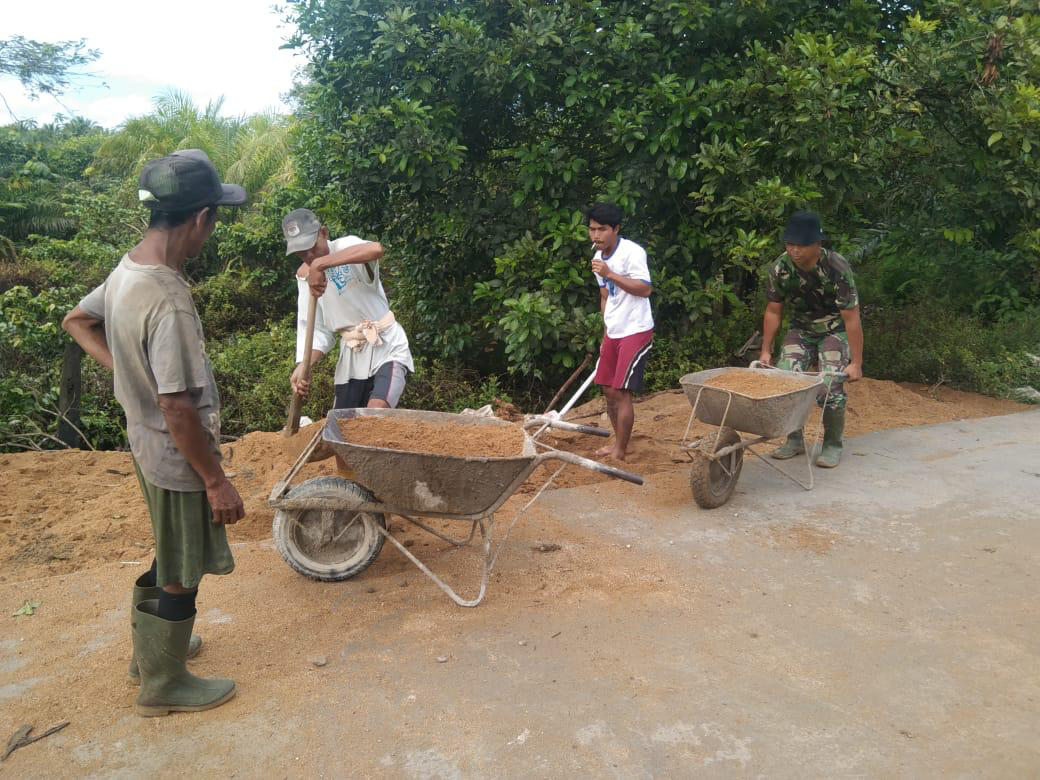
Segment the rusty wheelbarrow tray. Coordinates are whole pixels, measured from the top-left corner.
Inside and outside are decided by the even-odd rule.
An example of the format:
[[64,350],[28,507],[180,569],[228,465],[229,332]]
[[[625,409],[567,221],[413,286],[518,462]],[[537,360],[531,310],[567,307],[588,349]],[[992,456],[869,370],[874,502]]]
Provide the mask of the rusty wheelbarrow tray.
[[[783,437],[804,428],[813,404],[822,392],[825,402],[831,391],[831,379],[845,378],[843,374],[796,372],[779,369],[754,361],[749,368],[730,367],[711,369],[685,375],[679,380],[692,408],[680,447],[692,462],[690,479],[691,491],[696,502],[703,508],[715,508],[727,502],[734,490],[742,468],[744,450],[768,440]],[[705,384],[714,377],[731,371],[785,377],[806,381],[804,387],[762,398],[754,398],[734,391]],[[807,444],[805,450],[808,478],[803,480],[755,452],[748,450],[767,465],[808,490],[814,486],[812,459],[816,446]],[[715,434],[687,440],[694,418],[718,428]],[[749,434],[754,438],[744,439],[739,432]]]
[[[552,449],[535,438],[547,427],[606,436],[604,429],[572,424],[541,416],[526,418],[522,453],[507,457],[460,457],[381,448],[353,443],[344,437],[338,421],[365,416],[395,417],[476,427],[507,426],[515,424],[494,418],[425,411],[364,408],[331,410],[322,431],[316,434],[283,479],[273,487],[268,502],[276,511],[272,532],[280,553],[290,566],[306,576],[326,581],[339,581],[355,576],[373,562],[387,539],[460,606],[475,606],[483,600],[492,567],[514,524],[568,463],[641,485],[641,477],[565,451]],[[385,515],[395,515],[456,546],[467,545],[479,529],[484,546],[480,589],[474,599],[464,599],[391,534]],[[563,463],[518,513],[493,552],[494,515],[540,465],[552,459]],[[355,479],[318,476],[290,490],[290,484],[322,439],[345,461]],[[466,539],[451,538],[418,518],[454,519],[471,524]],[[526,432],[526,427],[541,426],[535,437]]]

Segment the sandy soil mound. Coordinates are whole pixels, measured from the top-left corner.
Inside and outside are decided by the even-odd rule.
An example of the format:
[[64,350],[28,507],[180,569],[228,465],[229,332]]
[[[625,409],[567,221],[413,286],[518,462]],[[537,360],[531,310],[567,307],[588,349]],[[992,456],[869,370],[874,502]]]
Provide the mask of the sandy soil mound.
[[487,424],[467,425],[403,418],[372,416],[338,420],[344,439],[355,444],[392,450],[416,452],[454,457],[512,457],[521,455],[525,441],[522,429],[516,425],[505,425],[488,417]]
[[[0,455],[0,582],[14,582],[113,561],[133,561],[147,564],[151,557],[151,530],[129,453],[64,451]],[[878,430],[1008,413],[1028,408],[1022,404],[947,390],[930,393],[926,388],[867,379],[851,385],[847,436]],[[277,432],[255,432],[223,447],[225,466],[245,503],[247,517],[228,531],[233,542],[268,538],[274,513],[265,503],[273,485],[286,473],[322,423],[314,423],[288,439]],[[669,391],[641,398],[636,407],[636,425],[629,457],[622,467],[643,475],[682,467],[685,462],[678,449],[691,409],[682,391]],[[548,432],[540,438],[548,444],[589,457],[605,442],[599,437]],[[569,420],[607,426],[602,399],[578,407],[567,416]],[[602,480],[596,473],[568,465],[556,479],[554,486],[572,486]],[[307,465],[296,481],[336,472],[333,459]],[[549,463],[524,486],[523,492],[533,492],[556,468]],[[810,433],[820,416],[815,411]]]

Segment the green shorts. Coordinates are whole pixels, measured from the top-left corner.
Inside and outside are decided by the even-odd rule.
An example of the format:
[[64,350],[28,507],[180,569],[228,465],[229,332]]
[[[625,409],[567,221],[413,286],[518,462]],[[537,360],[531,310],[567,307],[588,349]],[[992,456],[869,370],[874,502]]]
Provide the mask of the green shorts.
[[146,480],[135,462],[135,469],[150,515],[155,543],[155,556],[157,563],[156,586],[179,584],[186,588],[196,588],[204,574],[228,574],[233,570],[234,564],[224,525],[212,523],[212,513],[205,491],[189,492],[175,491],[157,487]]

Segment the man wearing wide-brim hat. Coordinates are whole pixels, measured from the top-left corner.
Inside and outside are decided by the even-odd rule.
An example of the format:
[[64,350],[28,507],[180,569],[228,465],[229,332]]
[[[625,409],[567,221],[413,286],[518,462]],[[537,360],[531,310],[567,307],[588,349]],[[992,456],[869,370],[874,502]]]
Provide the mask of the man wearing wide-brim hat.
[[[773,342],[782,321],[785,303],[791,308],[790,326],[783,340],[779,368],[807,372],[817,366],[824,374],[830,393],[821,393],[818,402],[823,406],[824,443],[816,462],[819,467],[832,468],[839,464],[842,452],[847,398],[842,379],[826,378],[826,374],[844,374],[850,382],[862,378],[863,340],[858,294],[850,265],[843,256],[821,245],[825,238],[819,216],[809,211],[800,211],[792,215],[784,231],[785,252],[770,266],[765,290],[768,301],[763,320],[763,340],[759,361],[771,364]],[[805,452],[803,431],[790,434],[785,444],[770,454],[777,459],[788,459]]]

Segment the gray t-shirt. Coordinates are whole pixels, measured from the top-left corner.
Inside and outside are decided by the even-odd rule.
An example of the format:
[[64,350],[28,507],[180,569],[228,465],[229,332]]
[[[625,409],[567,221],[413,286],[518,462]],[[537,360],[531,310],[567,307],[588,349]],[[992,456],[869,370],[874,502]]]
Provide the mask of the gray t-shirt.
[[186,281],[178,272],[165,266],[136,264],[126,255],[102,284],[83,298],[79,306],[91,316],[104,320],[107,340],[114,362],[114,392],[126,415],[128,436],[133,455],[146,479],[158,487],[176,491],[198,491],[204,489],[204,483],[175,445],[158,404],[158,394],[190,391],[204,428],[209,432],[212,452],[219,461],[219,397],[210,362],[206,354],[202,327]]

